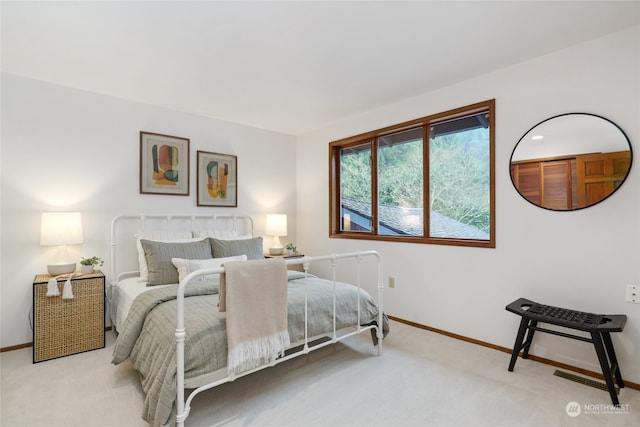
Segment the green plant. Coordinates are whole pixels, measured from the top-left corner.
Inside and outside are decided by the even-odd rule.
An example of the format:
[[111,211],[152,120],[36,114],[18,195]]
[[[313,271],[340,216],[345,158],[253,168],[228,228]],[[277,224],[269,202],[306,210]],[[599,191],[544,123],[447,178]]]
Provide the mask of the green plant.
[[296,252],[296,246],[292,243],[287,243],[287,246],[286,244],[285,249],[289,251]]
[[86,258],[82,257],[80,264],[85,266],[96,265],[103,266],[104,262],[102,259],[96,256],[94,256],[90,258]]

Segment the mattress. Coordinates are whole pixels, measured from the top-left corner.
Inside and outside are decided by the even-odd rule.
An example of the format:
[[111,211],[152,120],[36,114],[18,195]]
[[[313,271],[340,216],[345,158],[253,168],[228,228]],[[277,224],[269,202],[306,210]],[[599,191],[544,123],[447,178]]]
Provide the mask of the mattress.
[[172,286],[170,285],[159,285],[151,287],[147,286],[147,282],[141,280],[138,276],[126,278],[120,281],[112,288],[111,305],[111,317],[112,327],[118,332],[124,323],[134,299],[142,293],[151,289]]

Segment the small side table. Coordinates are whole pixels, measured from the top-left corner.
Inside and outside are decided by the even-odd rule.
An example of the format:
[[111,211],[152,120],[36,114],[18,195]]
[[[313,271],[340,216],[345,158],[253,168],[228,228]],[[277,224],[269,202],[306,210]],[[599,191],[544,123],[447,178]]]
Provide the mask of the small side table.
[[[539,304],[524,298],[520,298],[506,306],[505,309],[522,317],[513,350],[508,371],[513,371],[520,350],[524,349],[522,358],[526,359],[533,339],[534,333],[538,331],[591,343],[594,345],[595,349],[610,396],[613,404],[617,406],[619,402],[615,389],[614,380],[620,388],[624,388],[624,384],[610,335],[611,332],[622,332],[627,320],[627,315],[606,315],[590,313]],[[589,332],[592,338],[580,336],[543,328],[538,326],[538,322],[546,323],[571,329]]]
[[[275,255],[265,254],[264,257],[267,258],[282,258],[286,260],[291,259],[301,258],[304,257],[304,254],[286,255],[287,254],[279,255]],[[302,264],[296,264],[292,265],[287,266],[289,270],[302,272],[304,271],[303,266]]]
[[105,347],[105,276],[101,271],[97,270],[91,273],[75,276],[71,279],[72,290],[74,295],[73,299],[62,299],[63,288],[67,278],[59,279],[57,283],[59,296],[47,296],[48,282],[53,276],[46,274],[35,276],[33,284],[33,363]]

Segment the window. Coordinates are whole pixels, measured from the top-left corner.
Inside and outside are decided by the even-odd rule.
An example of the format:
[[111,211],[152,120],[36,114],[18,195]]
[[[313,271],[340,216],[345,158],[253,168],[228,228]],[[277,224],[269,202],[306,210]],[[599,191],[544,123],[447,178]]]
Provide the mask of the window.
[[494,140],[495,100],[484,102],[426,117],[330,143],[330,237],[459,245],[495,248],[494,181]]

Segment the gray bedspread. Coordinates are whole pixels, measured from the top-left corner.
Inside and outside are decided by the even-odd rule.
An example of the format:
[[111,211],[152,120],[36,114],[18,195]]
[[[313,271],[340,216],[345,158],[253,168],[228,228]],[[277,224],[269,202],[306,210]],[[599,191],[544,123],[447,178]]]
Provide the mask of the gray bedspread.
[[[148,291],[135,299],[115,344],[112,363],[117,364],[131,358],[134,368],[139,371],[145,396],[142,418],[153,426],[175,424],[176,375],[176,350],[175,335],[177,285]],[[218,285],[213,283],[196,282],[189,285],[185,293],[185,380],[226,367],[227,357],[225,313],[217,312]],[[300,274],[289,272],[288,297],[288,329],[292,343],[304,339],[304,303],[306,282],[309,301],[309,337],[333,332],[333,283],[313,276],[305,278]],[[358,287],[341,283],[336,283],[336,329],[357,325],[357,301]],[[360,289],[360,324],[367,325],[377,321],[379,309],[369,294]],[[388,333],[388,321],[384,315],[383,332]]]

